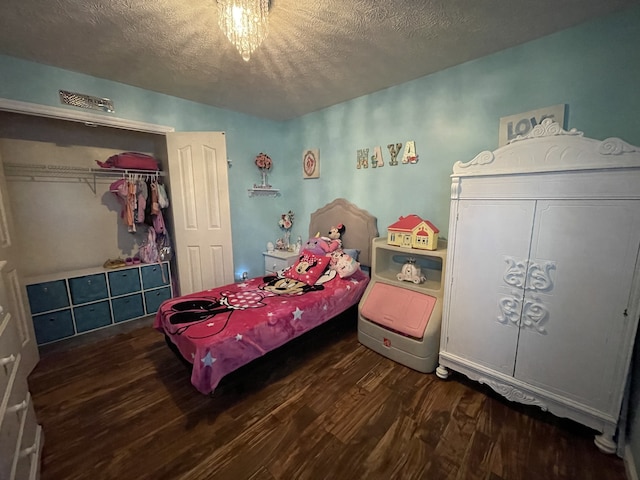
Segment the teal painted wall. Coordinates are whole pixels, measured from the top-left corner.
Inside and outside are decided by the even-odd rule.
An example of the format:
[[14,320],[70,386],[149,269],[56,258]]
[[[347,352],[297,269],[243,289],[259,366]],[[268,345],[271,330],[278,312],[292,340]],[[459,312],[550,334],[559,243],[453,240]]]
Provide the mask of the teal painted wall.
[[[640,146],[640,11],[640,6],[629,10],[403,84],[290,121],[286,130],[286,145],[290,158],[300,158],[304,148],[320,148],[321,179],[300,181],[300,193],[290,203],[303,218],[326,199],[343,195],[378,216],[379,231],[384,235],[387,226],[401,215],[416,213],[434,222],[446,237],[448,230],[450,172],[455,161],[469,161],[480,151],[497,149],[499,118],[556,104],[567,104],[564,128],[576,128],[589,137],[600,139],[615,136]],[[387,143],[416,141],[419,164],[356,170],[356,150],[381,145],[388,161]],[[636,461],[640,462],[640,347],[639,340],[633,366],[632,393],[630,404],[629,450]]]
[[[565,128],[576,128],[589,137],[603,139],[614,135],[634,145],[640,145],[640,48],[640,6],[626,11],[400,85],[290,121],[285,142],[292,158],[299,158],[304,148],[320,148],[321,179],[300,181],[300,194],[291,202],[305,218],[321,200],[343,195],[377,215],[380,233],[385,235],[387,226],[401,215],[416,213],[434,222],[446,237],[448,230],[450,172],[455,161],[469,161],[482,150],[493,150],[498,147],[498,125],[501,117],[562,103],[568,105],[565,116]],[[381,145],[388,161],[387,143],[415,140],[419,159],[418,164],[356,170],[356,150]],[[633,370],[628,448],[636,462],[640,462],[640,414],[636,414],[640,400],[640,341]]]
[[263,201],[248,198],[247,188],[261,179],[252,161],[260,151],[267,151],[277,160],[273,171],[274,175],[286,174],[285,162],[280,160],[281,140],[285,126],[281,123],[204,105],[114,82],[0,55],[0,97],[14,100],[77,110],[60,104],[58,94],[60,89],[113,99],[116,111],[114,115],[120,118],[175,127],[175,131],[226,131],[227,155],[232,162],[229,172],[230,197],[234,248],[234,264],[237,277],[244,271],[256,272],[261,262],[260,252],[264,250],[265,238],[275,235],[277,224],[274,219],[274,210],[279,211],[277,200]]
[[[58,106],[57,93],[59,88],[113,98],[120,117],[174,126],[178,130],[226,130],[228,155],[233,162],[230,175],[235,271],[248,271],[251,276],[262,274],[261,250],[280,234],[277,223],[280,214],[292,208],[297,214],[292,236],[305,236],[310,212],[335,197],[345,197],[378,216],[380,233],[401,215],[416,213],[434,222],[447,236],[449,207],[449,176],[454,161],[470,161],[478,152],[497,148],[499,118],[560,103],[568,104],[564,127],[581,129],[586,136],[603,139],[613,135],[640,146],[640,122],[636,119],[640,108],[640,6],[409,82],[286,122],[272,122],[62,70],[0,56],[0,97]],[[376,169],[356,170],[356,150],[382,145],[385,161],[389,159],[386,144],[415,140],[420,161],[415,165],[386,166]],[[283,193],[276,199],[249,198],[246,189],[259,180],[252,160],[259,151],[267,152],[276,164],[268,180]],[[304,148],[320,148],[321,178],[312,180],[302,180],[301,158]],[[640,459],[640,420],[632,413],[631,451]],[[633,381],[632,411],[638,406],[638,381]]]
[[[172,126],[178,131],[214,130],[227,132],[227,153],[233,164],[229,170],[235,269],[257,276],[262,270],[261,250],[281,234],[277,222],[280,214],[292,208],[297,214],[292,236],[307,236],[306,226],[310,212],[333,197],[343,196],[377,215],[381,232],[400,215],[415,213],[431,220],[447,236],[449,204],[449,175],[454,161],[467,161],[483,150],[497,148],[499,118],[505,116],[560,103],[568,104],[565,127],[575,127],[594,138],[617,136],[639,145],[640,135],[635,117],[639,109],[640,50],[632,47],[640,43],[640,6],[632,9],[437,73],[285,122],[275,122],[200,104],[85,75],[0,55],[0,97],[59,107],[58,92],[60,88],[114,99],[117,117]],[[385,161],[390,159],[385,145],[414,139],[420,159],[418,164],[356,170],[356,150],[382,145]],[[275,166],[269,176],[270,183],[282,191],[278,198],[248,198],[247,189],[260,178],[252,160],[261,150],[272,156]],[[321,179],[302,180],[301,156],[306,148],[320,148]]]
[[[299,159],[305,148],[320,148],[321,179],[303,181],[300,194],[293,202],[305,217],[320,200],[343,195],[377,215],[381,232],[400,215],[415,213],[431,220],[446,235],[448,228],[450,173],[454,162],[471,160],[480,151],[497,149],[499,118],[557,104],[568,104],[564,126],[583,131],[586,136],[603,139],[609,136],[618,136],[633,144],[640,144],[640,123],[637,118],[640,107],[640,7],[473,61],[400,85],[313,113],[289,122],[285,144],[290,150],[289,157]],[[357,149],[381,146],[387,162],[390,157],[386,144],[415,140],[420,161],[415,165],[402,165],[363,170],[356,170]]]

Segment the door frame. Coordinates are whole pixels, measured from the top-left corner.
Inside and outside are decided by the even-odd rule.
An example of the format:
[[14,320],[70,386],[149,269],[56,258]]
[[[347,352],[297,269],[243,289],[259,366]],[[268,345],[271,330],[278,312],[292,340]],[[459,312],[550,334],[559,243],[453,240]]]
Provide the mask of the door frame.
[[[76,122],[83,123],[89,127],[98,126],[103,126],[147,133],[163,135],[166,143],[166,134],[175,132],[175,128],[171,126],[143,122],[116,117],[108,116],[104,114],[95,113],[87,111],[79,111],[66,108],[12,100],[0,97],[0,111],[5,111],[9,112]],[[230,269],[233,273],[233,264]],[[230,160],[226,159],[228,166]]]
[[131,120],[83,111],[77,111],[66,108],[57,107],[12,100],[4,98],[0,98],[0,111],[4,111],[51,118],[82,123],[88,126],[105,126],[147,133],[162,134],[175,131],[174,127]]

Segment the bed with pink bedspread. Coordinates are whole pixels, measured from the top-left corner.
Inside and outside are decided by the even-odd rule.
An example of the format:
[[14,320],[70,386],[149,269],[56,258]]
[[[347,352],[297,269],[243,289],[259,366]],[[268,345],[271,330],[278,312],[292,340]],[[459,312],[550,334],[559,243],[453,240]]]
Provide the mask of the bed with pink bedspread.
[[[328,266],[314,282],[299,281],[295,272],[280,272],[276,275],[259,277],[168,300],[161,305],[155,317],[154,327],[163,333],[183,358],[191,364],[191,382],[197,390],[204,394],[211,394],[224,376],[255,359],[335,317],[359,302],[369,281],[368,274],[359,269],[344,278]],[[359,249],[358,263],[362,266],[371,266],[371,241],[378,235],[375,217],[343,199],[338,199],[312,213],[309,228],[310,237],[340,223],[347,227],[342,239],[344,249]]]

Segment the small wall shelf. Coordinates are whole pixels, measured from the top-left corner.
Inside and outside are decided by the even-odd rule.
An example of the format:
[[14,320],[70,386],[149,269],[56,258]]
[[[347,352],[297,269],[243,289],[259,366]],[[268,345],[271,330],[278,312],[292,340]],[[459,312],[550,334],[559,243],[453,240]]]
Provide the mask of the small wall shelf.
[[279,189],[276,189],[268,187],[254,187],[249,189],[248,188],[248,193],[249,197],[258,196],[271,196],[275,197],[279,195]]
[[267,170],[261,168],[261,174],[262,180],[261,184],[254,184],[252,188],[248,189],[249,197],[258,196],[271,196],[275,197],[279,195],[279,189],[275,189],[270,186],[267,182]]

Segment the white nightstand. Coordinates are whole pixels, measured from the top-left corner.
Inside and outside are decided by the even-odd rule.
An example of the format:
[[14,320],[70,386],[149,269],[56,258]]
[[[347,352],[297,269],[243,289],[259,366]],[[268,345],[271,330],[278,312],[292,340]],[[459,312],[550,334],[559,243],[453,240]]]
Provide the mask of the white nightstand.
[[263,252],[265,264],[265,274],[275,273],[280,270],[284,269],[294,264],[298,257],[298,253],[285,251],[274,250],[273,252]]

